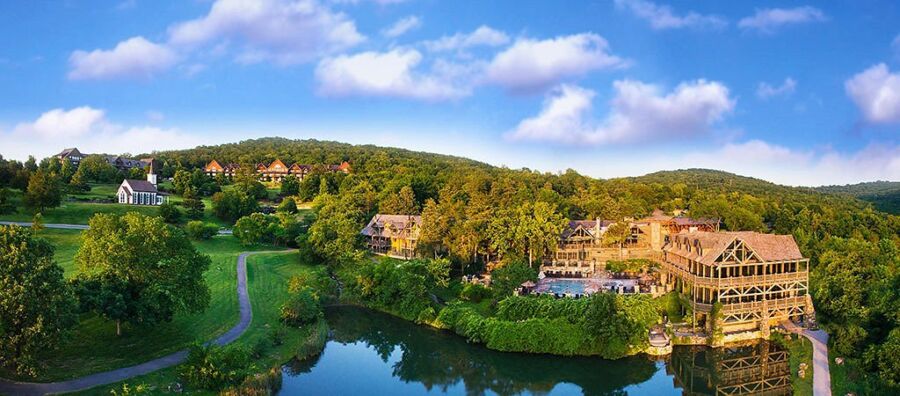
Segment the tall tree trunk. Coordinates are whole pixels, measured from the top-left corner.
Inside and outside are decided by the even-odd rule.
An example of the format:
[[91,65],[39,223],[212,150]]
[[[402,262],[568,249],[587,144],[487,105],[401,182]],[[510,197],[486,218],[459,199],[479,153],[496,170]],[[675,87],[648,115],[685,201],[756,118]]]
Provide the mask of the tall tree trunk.
[[120,320],[116,320],[116,334],[117,336],[121,336],[121,324]]

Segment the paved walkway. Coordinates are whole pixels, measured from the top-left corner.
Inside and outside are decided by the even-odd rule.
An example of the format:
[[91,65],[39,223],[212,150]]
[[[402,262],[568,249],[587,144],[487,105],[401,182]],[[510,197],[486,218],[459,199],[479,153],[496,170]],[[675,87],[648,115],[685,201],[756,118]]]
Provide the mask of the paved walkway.
[[813,348],[813,394],[816,396],[831,396],[831,391],[830,371],[827,345],[828,337],[827,333],[822,330],[812,330],[801,328],[789,320],[782,323],[788,331],[802,335],[811,341]]
[[[187,355],[187,350],[182,350],[169,355],[134,366],[90,375],[66,381],[50,383],[38,383],[16,382],[0,379],[0,394],[29,396],[73,392],[113,383],[150,373],[158,370],[174,366],[184,361]],[[239,304],[240,318],[239,323],[213,341],[216,345],[225,345],[234,341],[245,332],[252,320],[252,309],[247,288],[247,280],[246,259],[249,254],[270,253],[274,252],[246,252],[240,254],[237,261],[237,291]]]
[[[85,230],[89,229],[89,225],[77,224],[59,224],[49,223],[44,225],[45,228],[56,229],[81,230]],[[0,225],[16,225],[24,227],[31,227],[33,223],[31,222],[0,221]],[[232,235],[233,233],[231,229],[220,229],[218,232],[219,235]]]

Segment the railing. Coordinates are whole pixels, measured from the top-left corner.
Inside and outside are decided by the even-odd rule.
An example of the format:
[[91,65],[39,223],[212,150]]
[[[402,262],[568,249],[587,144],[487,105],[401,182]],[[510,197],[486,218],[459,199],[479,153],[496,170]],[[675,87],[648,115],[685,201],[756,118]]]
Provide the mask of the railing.
[[808,281],[808,270],[790,273],[759,275],[722,278],[705,277],[694,274],[685,269],[662,260],[658,260],[662,267],[670,272],[676,273],[678,276],[695,284],[703,286],[709,286],[719,288],[747,285],[756,285],[765,286],[778,283],[794,281]]

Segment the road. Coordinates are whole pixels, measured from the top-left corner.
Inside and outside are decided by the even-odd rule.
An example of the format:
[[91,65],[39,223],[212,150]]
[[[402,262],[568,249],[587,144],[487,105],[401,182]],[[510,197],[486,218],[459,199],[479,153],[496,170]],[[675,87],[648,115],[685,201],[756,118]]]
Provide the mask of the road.
[[[27,396],[74,392],[121,381],[146,374],[176,365],[184,361],[187,355],[187,350],[182,350],[172,354],[134,366],[90,375],[70,380],[51,383],[37,383],[17,382],[0,379],[0,394]],[[274,252],[246,252],[239,255],[237,261],[237,289],[240,317],[238,324],[211,342],[220,345],[225,345],[234,341],[244,333],[252,321],[252,309],[247,288],[247,278],[246,259],[251,254],[270,253]]]
[[828,334],[822,330],[812,330],[801,328],[789,320],[782,323],[788,331],[801,335],[809,339],[813,347],[813,394],[816,396],[831,396],[831,387],[829,361],[827,348]]
[[[43,225],[45,228],[54,229],[82,230],[90,229],[88,225],[76,224],[58,224],[48,223]],[[0,225],[16,225],[24,227],[31,227],[33,223],[29,222],[0,221]],[[233,234],[232,230],[228,229],[220,229],[218,232],[219,235],[231,235]]]

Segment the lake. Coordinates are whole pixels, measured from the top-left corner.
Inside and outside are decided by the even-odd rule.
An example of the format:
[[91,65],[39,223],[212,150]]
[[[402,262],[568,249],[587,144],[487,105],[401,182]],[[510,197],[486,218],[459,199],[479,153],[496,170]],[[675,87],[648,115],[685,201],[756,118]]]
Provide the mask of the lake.
[[677,347],[671,356],[663,359],[637,356],[612,361],[594,357],[568,357],[496,352],[479,345],[467,343],[464,339],[451,333],[417,325],[382,313],[355,307],[336,307],[327,309],[326,315],[332,334],[321,355],[302,361],[295,361],[285,365],[281,395],[405,395],[445,394],[456,395],[682,395],[751,394],[788,395],[792,393],[787,352],[776,344],[767,342],[732,348]]

